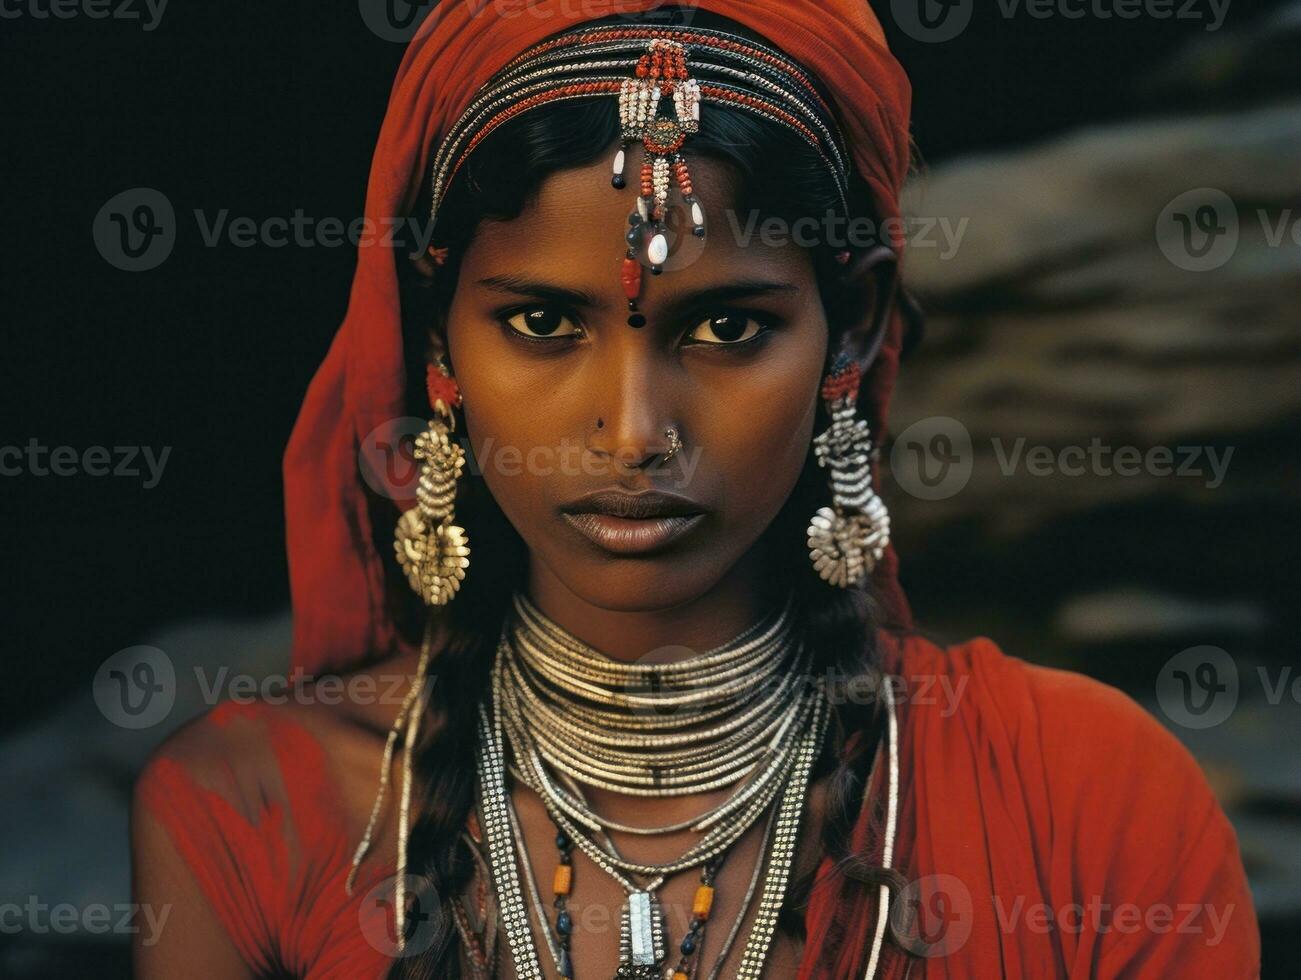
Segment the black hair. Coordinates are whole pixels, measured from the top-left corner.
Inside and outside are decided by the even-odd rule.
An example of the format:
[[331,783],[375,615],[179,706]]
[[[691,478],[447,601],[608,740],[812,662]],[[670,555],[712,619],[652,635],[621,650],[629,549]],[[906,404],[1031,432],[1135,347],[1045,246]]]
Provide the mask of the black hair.
[[[457,521],[467,529],[473,554],[461,592],[438,612],[446,641],[436,653],[430,670],[436,674],[415,763],[421,805],[410,834],[408,872],[426,878],[443,904],[464,891],[475,867],[461,835],[474,804],[477,751],[477,707],[486,690],[497,641],[513,590],[524,587],[525,545],[495,503],[481,476],[465,475],[456,502]],[[458,261],[482,220],[515,218],[549,174],[594,162],[616,142],[619,134],[616,99],[603,97],[544,105],[512,118],[482,141],[448,187],[440,211],[434,241],[449,248],[449,258],[432,280],[404,268],[402,295],[411,415],[422,414],[424,366],[430,326],[447,310],[456,281]],[[809,454],[793,492],[763,537],[771,553],[774,588],[793,593],[794,629],[814,655],[814,674],[857,679],[845,689],[879,690],[880,673],[876,637],[879,608],[869,589],[838,589],[819,579],[809,560],[805,539],[809,516],[829,502],[826,478]],[[727,162],[739,177],[737,208],[787,220],[842,212],[841,197],[825,162],[802,138],[782,126],[742,110],[711,104],[689,144],[691,154]],[[848,837],[861,805],[864,782],[881,735],[883,718],[877,702],[836,701],[828,737],[813,776],[830,776],[822,834],[823,851],[845,866],[853,863]],[[422,954],[396,959],[390,977],[459,977],[458,945],[446,903],[433,908],[436,942]],[[407,637],[417,640],[426,613],[393,562],[387,570],[395,617]],[[837,297],[829,279],[835,266],[830,246],[821,246],[813,257],[835,344]],[[794,881],[780,928],[799,931],[811,880]],[[391,503],[377,500],[377,547],[390,554]],[[865,185],[853,174],[850,189],[850,212],[871,217]],[[693,10],[693,23],[756,36],[730,21]],[[668,16],[663,9],[628,20],[643,22]],[[829,422],[819,402],[817,431]]]

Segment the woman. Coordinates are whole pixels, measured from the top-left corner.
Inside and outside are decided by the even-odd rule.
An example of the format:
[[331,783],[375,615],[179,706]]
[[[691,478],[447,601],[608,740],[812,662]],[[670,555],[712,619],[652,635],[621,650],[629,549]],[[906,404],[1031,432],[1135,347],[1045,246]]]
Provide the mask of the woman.
[[[343,671],[342,696],[323,681],[289,704],[222,705],[168,741],[140,778],[134,824],[138,899],[170,910],[160,942],[137,950],[140,976],[857,977],[1246,977],[1258,973],[1258,936],[1234,836],[1189,754],[1129,699],[1100,684],[1005,657],[986,639],[942,650],[911,631],[872,464],[910,315],[898,282],[898,193],[909,164],[909,86],[869,9],[857,0],[711,0],[682,10],[645,2],[437,8],[406,54],[376,152],[366,213],[377,222],[430,208],[434,241],[411,263],[384,247],[362,248],[348,316],[305,402],[285,465],[297,667],[311,675]],[[418,490],[389,483],[373,457],[417,414]],[[816,242],[745,232],[769,220],[787,229],[820,220]],[[880,231],[873,240],[844,240],[852,217]]]

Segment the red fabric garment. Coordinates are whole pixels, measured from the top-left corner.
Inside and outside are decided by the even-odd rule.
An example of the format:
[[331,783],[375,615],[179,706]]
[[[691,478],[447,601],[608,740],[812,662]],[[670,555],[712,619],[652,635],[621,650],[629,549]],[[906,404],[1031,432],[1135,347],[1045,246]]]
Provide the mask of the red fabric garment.
[[[1081,678],[1030,667],[979,641],[945,652],[915,638],[902,645],[898,672],[965,686],[954,713],[912,697],[901,707],[903,791],[898,851],[909,879],[949,874],[965,887],[971,935],[947,956],[912,960],[886,946],[885,975],[920,977],[1247,977],[1258,970],[1258,939],[1233,834],[1189,755],[1126,698]],[[393,869],[387,859],[374,854],[351,900],[342,887],[355,841],[345,831],[328,755],[310,732],[271,706],[216,709],[194,730],[225,763],[197,775],[190,761],[164,752],[142,776],[140,800],[162,821],[251,970],[311,977],[374,976],[390,964],[359,927],[366,889]],[[399,642],[386,608],[384,578],[357,461],[361,440],[407,413],[395,252],[377,244],[360,248],[347,315],[308,392],[284,460],[288,547],[295,621],[294,666],[310,675],[351,668],[394,652]],[[377,226],[428,206],[416,196],[436,143],[490,75],[528,45],[580,21],[661,6],[661,0],[441,3],[410,46],[400,67],[373,160],[365,213]],[[691,5],[731,18],[763,35],[819,77],[829,90],[856,168],[869,182],[879,220],[899,219],[899,193],[909,162],[910,86],[865,0],[693,0]],[[1043,903],[1055,909],[1097,901],[1210,905],[1230,917],[1215,945],[1179,932],[1048,931],[1001,923],[996,913]],[[874,890],[829,873],[826,886],[814,892],[805,920],[809,938],[801,979],[860,977],[876,919]],[[862,388],[865,415],[880,441],[904,329],[897,313]],[[874,575],[893,624],[910,623],[891,550]],[[275,746],[256,773],[257,793],[243,787],[256,754],[224,747],[239,733],[258,745]],[[856,843],[867,852],[880,845],[880,829],[865,814],[855,829]]]
[[[886,943],[879,976],[893,978],[1089,978],[1093,980],[1235,980],[1259,975],[1259,937],[1234,835],[1192,757],[1158,723],[1122,693],[1076,674],[1039,667],[1005,656],[984,638],[944,650],[915,636],[903,643],[891,667],[904,682],[899,715],[903,774],[899,847],[908,881],[940,881],[938,894],[919,893],[928,914],[919,932],[948,940],[942,956],[911,957]],[[386,853],[368,858],[352,898],[343,887],[355,841],[345,827],[330,758],[306,727],[271,705],[215,708],[190,733],[190,743],[208,746],[206,766],[177,751],[155,757],[141,780],[140,803],[163,823],[246,963],[259,975],[279,969],[314,980],[380,976],[392,962],[373,941],[376,913],[364,897],[392,868]],[[799,980],[854,980],[862,976],[875,919],[872,889],[839,876],[814,889],[806,915],[807,941]],[[879,851],[880,826],[859,827],[859,843]]]
[[[902,679],[900,765],[904,780],[895,861],[910,885],[901,900],[922,905],[917,925],[907,931],[939,944],[908,971],[909,958],[887,942],[881,977],[1253,978],[1260,974],[1259,933],[1235,834],[1192,755],[1166,730],[1122,692],[1074,673],[1024,664],[982,637],[945,650],[912,637],[891,658],[891,671]],[[837,980],[861,975],[876,918],[874,896],[836,877],[810,895],[810,946],[824,950],[816,960],[806,959],[798,980]],[[880,855],[880,826],[861,821],[854,842],[869,854]]]
[[[394,250],[378,243],[361,246],[346,318],[309,389],[284,459],[288,550],[294,618],[294,664],[309,674],[342,669],[394,652],[399,641],[385,607],[384,580],[357,461],[359,445],[367,435],[405,415],[401,326]],[[409,47],[398,72],[374,156],[365,211],[376,227],[429,206],[416,198],[435,146],[490,76],[529,45],[583,21],[665,6],[662,0],[509,0],[493,3],[444,3],[437,6]],[[855,166],[871,188],[877,215],[902,253],[899,194],[909,163],[910,85],[901,67],[886,48],[880,24],[864,0],[693,0],[688,6],[726,16],[766,37],[822,80],[830,91]],[[880,442],[903,335],[903,319],[896,313],[864,385],[862,403],[874,434]],[[897,580],[893,551],[877,567],[875,580],[895,623],[906,625],[909,613]],[[612,255],[612,274],[622,255]]]

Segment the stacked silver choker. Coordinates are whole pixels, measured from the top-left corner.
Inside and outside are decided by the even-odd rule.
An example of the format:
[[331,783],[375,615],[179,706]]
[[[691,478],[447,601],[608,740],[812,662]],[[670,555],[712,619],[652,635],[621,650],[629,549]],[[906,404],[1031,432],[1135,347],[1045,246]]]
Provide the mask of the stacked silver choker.
[[[659,977],[665,974],[664,928],[655,893],[669,876],[693,868],[711,868],[768,812],[771,816],[762,894],[737,977],[759,978],[783,902],[811,771],[820,749],[829,711],[821,690],[808,682],[809,657],[792,636],[789,603],[716,650],[662,664],[618,662],[586,645],[543,615],[525,596],[517,595],[498,647],[492,681],[492,704],[482,707],[481,804],[495,886],[516,971],[521,980],[541,977],[518,867],[530,868],[517,852],[506,769],[537,793],[562,835],[629,893],[623,914],[620,977]],[[693,820],[661,827],[620,825],[594,812],[583,795],[584,786],[644,797],[680,796],[734,787],[725,801]],[[622,858],[608,837],[609,831],[646,835],[674,833],[689,829],[700,835],[677,859],[649,865]],[[567,952],[556,966],[561,975],[570,975]]]

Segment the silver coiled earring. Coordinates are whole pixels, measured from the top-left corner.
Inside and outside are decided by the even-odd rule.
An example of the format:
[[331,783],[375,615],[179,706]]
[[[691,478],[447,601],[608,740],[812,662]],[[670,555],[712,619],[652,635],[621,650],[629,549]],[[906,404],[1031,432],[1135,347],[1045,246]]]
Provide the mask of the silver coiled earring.
[[836,587],[847,588],[860,583],[882,557],[889,541],[890,519],[884,504],[871,485],[872,445],[867,421],[856,417],[857,398],[861,380],[861,367],[844,351],[837,355],[820,391],[832,423],[812,441],[817,464],[830,471],[832,506],[819,508],[806,531],[811,560],[820,577]]

